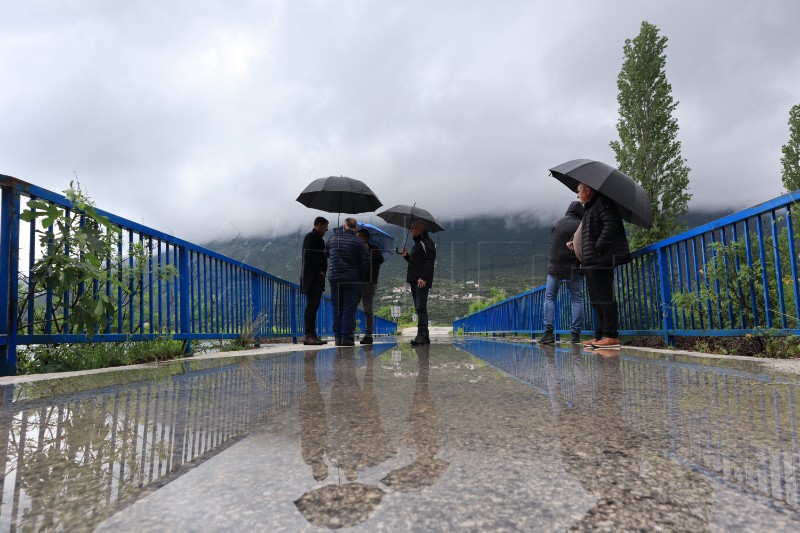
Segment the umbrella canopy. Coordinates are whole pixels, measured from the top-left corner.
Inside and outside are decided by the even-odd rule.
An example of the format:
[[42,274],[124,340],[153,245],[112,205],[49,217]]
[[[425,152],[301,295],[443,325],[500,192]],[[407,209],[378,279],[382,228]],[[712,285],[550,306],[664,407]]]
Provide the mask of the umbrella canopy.
[[388,223],[406,228],[409,228],[412,222],[417,220],[421,220],[425,222],[427,231],[432,232],[444,231],[444,229],[430,212],[424,209],[414,206],[399,204],[376,215]]
[[341,176],[332,176],[324,178],[319,178],[310,183],[297,197],[297,201],[307,207],[333,213],[346,213],[350,214],[372,212],[382,205],[373,191],[360,180]]
[[386,492],[379,487],[356,482],[339,485],[328,485],[306,492],[294,502],[297,509],[310,523],[320,528],[335,529],[357,525],[367,520],[380,505]]
[[630,177],[613,167],[601,162],[587,159],[576,159],[557,166],[550,169],[551,175],[576,192],[579,183],[583,183],[606,196],[616,203],[623,219],[634,224],[648,228],[652,226],[652,212],[648,196],[644,189]]
[[412,492],[432,485],[438,480],[449,465],[449,462],[439,459],[429,459],[427,460],[418,460],[410,464],[390,472],[381,480],[383,484],[400,492]]

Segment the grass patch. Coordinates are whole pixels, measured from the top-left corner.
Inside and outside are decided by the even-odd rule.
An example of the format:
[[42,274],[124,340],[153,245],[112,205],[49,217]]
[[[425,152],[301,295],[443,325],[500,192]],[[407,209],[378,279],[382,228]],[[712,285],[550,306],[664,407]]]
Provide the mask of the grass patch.
[[183,342],[164,337],[148,341],[112,343],[84,343],[49,345],[40,345],[20,348],[17,354],[17,375],[98,369],[167,360],[183,357]]

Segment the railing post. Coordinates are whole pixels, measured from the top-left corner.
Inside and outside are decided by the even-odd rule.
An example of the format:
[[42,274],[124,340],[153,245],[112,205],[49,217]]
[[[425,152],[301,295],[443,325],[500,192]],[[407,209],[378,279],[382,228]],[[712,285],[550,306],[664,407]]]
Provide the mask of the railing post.
[[662,320],[662,328],[666,345],[671,346],[674,344],[674,337],[671,333],[674,328],[672,312],[670,277],[667,256],[668,247],[662,247],[658,249],[658,257],[659,283],[661,295],[662,309],[661,308]]
[[291,328],[293,343],[297,343],[298,339],[297,316],[297,309],[298,301],[297,296],[299,289],[291,286],[290,291],[290,318]]
[[16,355],[18,288],[19,225],[20,196],[14,189],[13,185],[2,188],[2,195],[0,211],[0,274],[0,336],[5,337],[5,343],[0,346],[0,376],[16,375]]
[[188,251],[185,246],[180,246],[178,251],[179,255],[178,259],[179,265],[179,294],[180,316],[180,333],[186,337],[186,344],[185,353],[191,353],[191,334],[189,321],[191,309],[189,289],[189,281],[191,274],[189,271]]

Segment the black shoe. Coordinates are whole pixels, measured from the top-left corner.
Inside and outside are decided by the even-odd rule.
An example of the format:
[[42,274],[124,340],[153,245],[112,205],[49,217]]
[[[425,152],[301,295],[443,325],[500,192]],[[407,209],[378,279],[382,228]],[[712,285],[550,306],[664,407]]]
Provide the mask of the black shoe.
[[581,339],[580,334],[579,332],[572,332],[571,337],[571,343],[574,344],[579,344],[581,343]]
[[315,337],[308,336],[304,338],[303,344],[306,345],[322,345],[326,343],[320,339],[316,337]]
[[538,339],[538,344],[555,344],[555,338],[554,333],[552,329],[547,329],[539,340]]
[[345,347],[354,346],[355,346],[355,344],[354,340],[350,339],[342,339],[340,343],[337,345]]
[[373,340],[372,336],[366,336],[361,339],[360,344],[365,345],[373,344]]
[[429,340],[426,342],[424,337],[423,337],[418,336],[413,339],[410,342],[411,345],[418,345],[429,344],[430,342]]
[[335,346],[342,346],[342,339],[340,337],[336,337],[335,340]]

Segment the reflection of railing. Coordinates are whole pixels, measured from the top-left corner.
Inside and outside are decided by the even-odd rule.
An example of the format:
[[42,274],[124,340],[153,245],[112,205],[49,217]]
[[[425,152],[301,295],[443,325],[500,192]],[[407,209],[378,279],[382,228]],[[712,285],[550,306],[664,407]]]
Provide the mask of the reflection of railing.
[[665,360],[622,356],[620,362],[625,392],[625,423],[640,432],[669,437],[671,451],[677,458],[735,484],[800,510],[800,450],[798,446],[796,413],[800,407],[796,383],[778,381],[768,375]]
[[[597,359],[590,353],[561,348],[544,350],[536,346],[477,339],[466,339],[457,345],[516,379],[549,396],[555,412],[580,404],[579,409],[592,409],[597,389],[622,396],[622,415],[625,425],[638,433],[664,443],[664,453],[693,468],[739,488],[783,503],[800,511],[800,445],[798,441],[796,412],[800,411],[800,392],[796,383],[755,372],[676,361],[671,355],[664,358],[623,355],[617,360],[606,360],[605,365],[619,365],[619,372],[604,374],[597,371]],[[621,379],[621,390],[618,383],[603,383],[604,379]]]
[[[100,210],[120,232],[116,245],[116,259],[105,261],[103,268],[130,291],[112,287],[111,282],[81,285],[77,291],[92,291],[95,299],[102,295],[114,303],[116,314],[106,316],[89,340],[86,331],[70,331],[68,311],[53,305],[55,295],[48,289],[29,290],[35,261],[42,256],[34,225],[20,220],[24,199],[38,199],[82,220],[84,215],[72,211],[71,202],[65,197],[9,176],[0,175],[2,194],[2,211],[0,215],[0,376],[16,373],[16,350],[18,345],[58,343],[140,341],[166,335],[185,342],[188,352],[192,340],[213,339],[234,339],[241,336],[266,337],[302,337],[302,318],[306,300],[298,285],[184,240]],[[317,320],[322,335],[332,335],[332,304],[326,296],[320,305]],[[396,331],[396,323],[375,317],[375,335],[392,334]],[[359,310],[356,318],[364,323],[363,311]]]
[[[619,305],[620,331],[621,335],[664,335],[669,341],[672,336],[734,336],[770,329],[782,334],[800,333],[800,282],[798,278],[797,243],[797,222],[792,222],[795,203],[800,197],[798,191],[731,215],[659,242],[635,252],[631,263],[615,268],[615,292]],[[541,286],[453,322],[453,328],[467,333],[503,333],[536,334],[544,331],[543,308],[545,287]],[[562,284],[556,304],[556,334],[570,333],[570,303],[566,284]],[[592,314],[588,305],[588,293],[584,290],[586,323],[584,333],[593,333]]]
[[[199,361],[164,367],[172,375],[152,376],[145,381],[52,398],[11,401],[11,386],[0,387],[4,402],[0,402],[0,465],[3,469],[0,479],[0,531],[53,529],[58,530],[84,529],[102,520],[121,503],[141,496],[143,487],[179,475],[197,461],[202,461],[235,442],[271,415],[292,405],[302,392],[302,353],[294,355],[257,360],[194,371]],[[75,515],[77,497],[86,511],[84,516]]]

